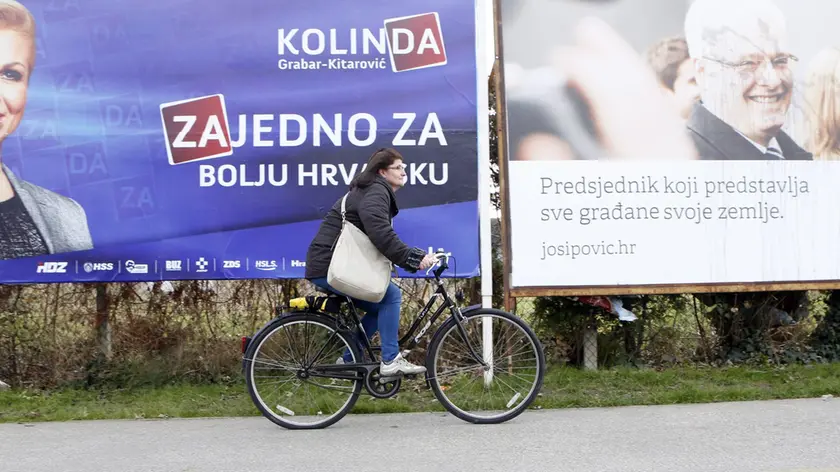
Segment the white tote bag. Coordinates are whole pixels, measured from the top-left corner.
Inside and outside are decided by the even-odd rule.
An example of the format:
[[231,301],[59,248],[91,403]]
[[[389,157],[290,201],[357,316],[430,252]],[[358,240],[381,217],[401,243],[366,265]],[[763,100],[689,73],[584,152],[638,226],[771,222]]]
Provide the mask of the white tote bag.
[[335,245],[327,277],[328,284],[336,290],[354,298],[376,303],[382,300],[390,284],[392,264],[373,244],[364,232],[345,219],[347,194],[342,198],[341,207],[342,229]]

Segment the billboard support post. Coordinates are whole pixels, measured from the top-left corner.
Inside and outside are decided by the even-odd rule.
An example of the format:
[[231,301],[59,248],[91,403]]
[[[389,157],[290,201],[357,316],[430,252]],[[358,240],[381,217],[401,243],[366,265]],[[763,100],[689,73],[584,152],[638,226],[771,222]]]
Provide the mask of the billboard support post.
[[[492,284],[492,243],[490,185],[493,183],[490,175],[489,134],[489,80],[494,64],[489,61],[485,52],[489,41],[494,41],[493,29],[485,27],[488,14],[493,19],[493,6],[490,0],[476,0],[476,55],[477,105],[477,138],[479,189],[478,195],[480,238],[481,295],[483,308],[492,308],[493,289]],[[484,372],[485,385],[489,386],[493,378],[493,354],[492,317],[482,317],[483,359],[491,366],[490,370]]]

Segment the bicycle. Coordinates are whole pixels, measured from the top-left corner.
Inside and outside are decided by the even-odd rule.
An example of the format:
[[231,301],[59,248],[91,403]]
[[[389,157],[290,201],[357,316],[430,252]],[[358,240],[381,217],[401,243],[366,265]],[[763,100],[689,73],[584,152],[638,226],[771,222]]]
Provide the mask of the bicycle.
[[[363,328],[360,317],[350,298],[327,291],[323,296],[301,297],[284,308],[278,307],[276,316],[251,337],[242,337],[243,368],[250,397],[263,416],[286,429],[314,429],[325,428],[339,421],[354,407],[364,388],[367,395],[380,399],[391,398],[399,392],[403,378],[410,379],[416,376],[383,377],[379,375],[380,359],[374,354],[381,351],[381,346],[373,346]],[[437,261],[426,273],[433,270],[436,288],[405,334],[399,340],[400,350],[405,354],[417,347],[435,321],[448,309],[449,317],[432,333],[425,358],[425,380],[439,402],[453,415],[467,422],[478,424],[502,423],[518,416],[530,406],[542,387],[546,366],[542,346],[534,332],[522,319],[508,312],[474,305],[461,310],[446,290],[440,276],[447,268],[451,253],[435,253]],[[286,371],[285,376],[263,385],[264,372],[273,370]],[[262,355],[273,355],[288,354],[292,361],[263,359]],[[502,399],[483,403],[495,390],[503,390]],[[457,360],[475,361],[472,366],[451,369]],[[473,406],[489,407],[486,415],[466,411]],[[446,342],[452,339],[462,342],[462,348],[453,351]],[[466,385],[474,388],[466,392],[462,401],[454,393]],[[342,355],[349,349],[353,362],[343,362]],[[308,337],[311,332],[323,331],[314,342]],[[443,301],[426,321],[436,300]],[[284,393],[278,391],[284,386],[295,386],[294,390]],[[500,340],[486,338],[500,332],[504,334]],[[454,354],[454,361],[443,360],[443,354]],[[532,366],[521,365],[520,361],[535,362]],[[294,345],[304,337],[303,348]],[[522,335],[518,342],[511,338],[517,334]],[[490,321],[489,329],[485,330],[485,319]],[[326,411],[329,407],[337,407],[333,413]],[[335,400],[326,399],[334,391]],[[525,381],[523,386],[515,388],[519,381]],[[293,399],[294,393],[307,393]],[[508,374],[512,377],[506,381],[501,378]],[[456,293],[459,302],[464,298]],[[507,323],[512,329],[503,329]],[[335,343],[335,349],[327,349]]]

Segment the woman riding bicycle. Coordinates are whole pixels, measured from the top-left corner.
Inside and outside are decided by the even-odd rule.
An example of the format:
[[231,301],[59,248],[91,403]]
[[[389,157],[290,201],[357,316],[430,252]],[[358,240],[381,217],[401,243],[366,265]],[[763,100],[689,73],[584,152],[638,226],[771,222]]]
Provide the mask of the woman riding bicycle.
[[[346,202],[346,219],[364,232],[379,251],[396,265],[412,271],[425,270],[437,261],[434,256],[417,247],[410,247],[401,241],[392,226],[392,220],[399,212],[395,192],[404,185],[406,175],[402,157],[398,151],[390,148],[382,148],[373,153],[366,167],[351,183]],[[381,340],[381,358],[380,372],[383,376],[424,373],[427,368],[409,363],[399,352],[398,341],[401,298],[401,290],[392,281],[382,300],[376,303],[350,298],[356,307],[367,312],[361,321],[365,331],[372,338],[378,328]],[[307,252],[305,278],[320,288],[344,296],[327,283],[327,275],[333,253],[333,247],[341,231],[340,198],[332,207],[324,218]],[[343,362],[353,361],[349,350],[344,353]]]

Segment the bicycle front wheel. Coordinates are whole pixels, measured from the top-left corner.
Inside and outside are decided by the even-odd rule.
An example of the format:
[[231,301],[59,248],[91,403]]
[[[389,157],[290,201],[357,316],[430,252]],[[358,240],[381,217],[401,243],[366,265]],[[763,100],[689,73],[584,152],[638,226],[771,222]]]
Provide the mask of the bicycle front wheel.
[[[432,389],[436,397],[450,413],[467,422],[479,424],[492,424],[505,422],[520,415],[536,398],[542,386],[546,367],[544,354],[540,342],[531,328],[519,318],[509,313],[494,309],[478,309],[467,313],[460,323],[466,336],[466,340],[457,321],[453,318],[448,319],[435,333],[430,343],[427,370]],[[472,356],[470,347],[481,358],[485,360],[487,368]]]

